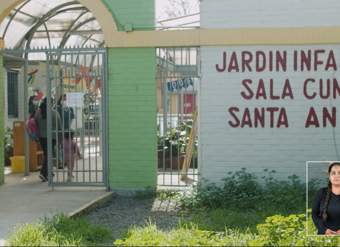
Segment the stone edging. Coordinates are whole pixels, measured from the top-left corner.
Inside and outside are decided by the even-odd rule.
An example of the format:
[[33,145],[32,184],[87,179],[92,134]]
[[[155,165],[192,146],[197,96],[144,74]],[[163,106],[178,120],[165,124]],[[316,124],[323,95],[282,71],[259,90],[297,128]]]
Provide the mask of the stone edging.
[[98,206],[101,205],[113,197],[113,192],[108,192],[103,195],[99,197],[84,205],[76,210],[72,212],[67,215],[69,218],[73,218],[84,214],[85,213]]

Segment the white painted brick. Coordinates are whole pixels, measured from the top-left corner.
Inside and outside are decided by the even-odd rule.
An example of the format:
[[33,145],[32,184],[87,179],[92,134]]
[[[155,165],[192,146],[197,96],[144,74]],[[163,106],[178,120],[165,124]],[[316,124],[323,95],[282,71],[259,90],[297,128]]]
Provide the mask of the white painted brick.
[[[202,77],[200,91],[200,130],[199,134],[200,142],[200,164],[202,177],[216,183],[226,176],[229,171],[239,170],[244,167],[258,175],[262,175],[264,167],[276,170],[279,177],[285,178],[295,173],[305,179],[305,162],[309,160],[339,160],[340,148],[340,98],[335,100],[306,100],[303,95],[303,81],[307,78],[337,78],[340,83],[340,71],[294,72],[291,65],[285,73],[271,72],[218,73],[215,68],[215,63],[220,63],[223,50],[229,53],[233,51],[240,52],[244,50],[252,51],[287,50],[290,55],[294,49],[330,49],[334,51],[339,69],[340,61],[340,45],[326,46],[256,46],[240,47],[236,46],[230,47],[202,47],[201,51],[202,67]],[[289,128],[285,129],[267,128],[231,128],[228,123],[230,116],[227,109],[232,106],[236,106],[240,108],[269,107],[267,106],[285,107],[288,114]],[[260,78],[274,78],[274,84],[281,90],[283,80],[289,77],[294,95],[294,100],[244,100],[239,93],[243,88],[240,82],[246,78],[250,78],[254,80]],[[310,105],[319,111],[323,107],[337,106],[337,128],[305,128],[304,125]]]
[[336,0],[328,0],[324,1],[314,0],[288,0],[284,1],[262,0],[230,0],[226,1],[220,0],[201,0],[201,26],[204,28],[230,28],[253,27],[299,27],[314,26],[318,27],[323,26],[332,26],[340,24],[339,12],[340,6],[340,1]]

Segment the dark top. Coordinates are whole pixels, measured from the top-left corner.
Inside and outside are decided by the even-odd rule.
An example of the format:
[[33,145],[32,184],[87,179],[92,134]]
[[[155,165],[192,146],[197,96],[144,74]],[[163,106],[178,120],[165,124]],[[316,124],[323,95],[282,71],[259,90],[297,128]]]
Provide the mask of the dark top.
[[327,210],[327,214],[328,216],[326,221],[324,222],[322,219],[322,214],[324,206],[324,204],[327,192],[327,188],[323,188],[318,191],[318,192],[315,198],[315,199],[312,210],[312,218],[314,223],[318,230],[318,234],[325,234],[326,229],[330,229],[331,230],[336,231],[340,229],[340,195],[336,195],[331,192],[330,198]]
[[75,118],[73,109],[70,107],[59,105],[58,104],[57,110],[59,114],[64,126],[64,130],[69,130],[73,119]]

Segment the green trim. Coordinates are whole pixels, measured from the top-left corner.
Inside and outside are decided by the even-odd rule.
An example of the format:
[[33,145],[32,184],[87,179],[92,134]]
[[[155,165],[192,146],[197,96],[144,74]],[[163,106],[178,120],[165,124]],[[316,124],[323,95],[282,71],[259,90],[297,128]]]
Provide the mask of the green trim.
[[154,0],[102,0],[112,14],[117,25],[118,31],[145,30],[153,30],[155,25],[155,4]]

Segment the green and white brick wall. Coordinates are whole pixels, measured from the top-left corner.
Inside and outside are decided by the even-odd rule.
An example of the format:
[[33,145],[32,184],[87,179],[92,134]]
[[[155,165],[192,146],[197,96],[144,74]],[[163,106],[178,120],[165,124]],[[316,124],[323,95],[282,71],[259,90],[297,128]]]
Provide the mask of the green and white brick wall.
[[[109,182],[110,188],[114,190],[126,189],[129,190],[140,190],[148,187],[156,188],[157,175],[156,164],[156,147],[157,143],[156,134],[156,91],[155,68],[155,48],[108,48],[108,84],[107,88],[108,104],[108,129]],[[102,0],[111,12],[120,31],[131,27],[136,30],[148,30],[153,29],[154,25],[155,8],[154,4],[154,0]],[[0,184],[4,182],[4,165],[3,152],[0,152]],[[3,86],[5,82],[3,76],[3,71],[0,69],[0,76],[2,83],[0,83],[0,101],[4,102],[4,97]],[[3,136],[4,129],[3,122],[3,108],[1,108],[0,127],[0,136]],[[0,150],[3,150],[3,138],[0,138]],[[0,68],[2,68],[2,59],[0,56]]]
[[[157,180],[156,149],[157,143],[156,112],[156,105],[155,54],[155,48],[108,48],[108,102],[109,132],[108,130],[109,180],[110,188],[114,190],[138,190],[146,188],[156,188]],[[151,29],[154,25],[154,0],[145,0],[141,1],[131,0],[106,0],[104,1],[112,13],[117,23],[118,28],[122,30],[127,26],[131,26],[136,29]]]
[[[338,143],[340,138],[339,127],[334,128],[330,126],[318,128],[312,127],[306,128],[304,124],[306,119],[309,107],[314,107],[322,124],[322,107],[339,106],[340,99],[321,99],[317,97],[312,100],[307,100],[303,95],[303,83],[306,78],[315,78],[317,83],[309,84],[307,89],[309,93],[318,91],[318,79],[339,78],[339,66],[337,71],[326,70],[321,65],[317,71],[293,71],[293,52],[302,50],[306,51],[325,50],[320,58],[325,64],[329,50],[334,50],[337,63],[340,61],[340,46],[335,44],[323,45],[313,45],[254,45],[210,47],[206,46],[201,47],[202,70],[200,98],[200,128],[199,132],[200,144],[200,173],[202,178],[211,182],[221,183],[221,179],[228,176],[228,172],[238,171],[243,167],[257,176],[262,178],[264,169],[275,170],[277,177],[284,179],[293,174],[297,175],[303,180],[306,173],[306,161],[315,160],[339,160],[340,147]],[[327,3],[315,0],[287,1],[279,1],[263,0],[259,1],[245,0],[240,1],[236,0],[223,1],[219,0],[201,1],[201,28],[208,29],[228,28],[232,29],[255,28],[277,28],[284,27],[288,28],[307,27],[338,26],[340,22],[336,10],[340,8],[340,1],[330,0]],[[267,55],[267,63],[265,72],[256,72],[253,66],[251,73],[247,70],[218,72],[215,66],[222,63],[222,54],[226,51],[229,60],[234,51],[239,59],[243,51],[252,52],[261,51],[268,55],[270,51],[287,51],[287,71],[272,71],[268,69],[269,60]],[[233,127],[228,124],[229,121],[235,122],[228,109],[235,106],[241,110],[236,114],[241,121],[244,108],[250,109],[251,116],[254,120],[254,108],[269,107],[282,107],[286,109],[289,124],[288,128],[270,128],[268,114],[266,116],[266,124],[265,128],[247,127]],[[246,100],[241,96],[241,92],[249,93],[241,83],[245,79],[252,79],[251,89],[255,92],[260,78],[264,79],[265,89],[269,97],[269,80],[274,79],[274,85],[272,90],[274,95],[281,95],[285,79],[289,79],[295,99],[262,99],[264,98]],[[241,61],[238,65],[242,67]]]

